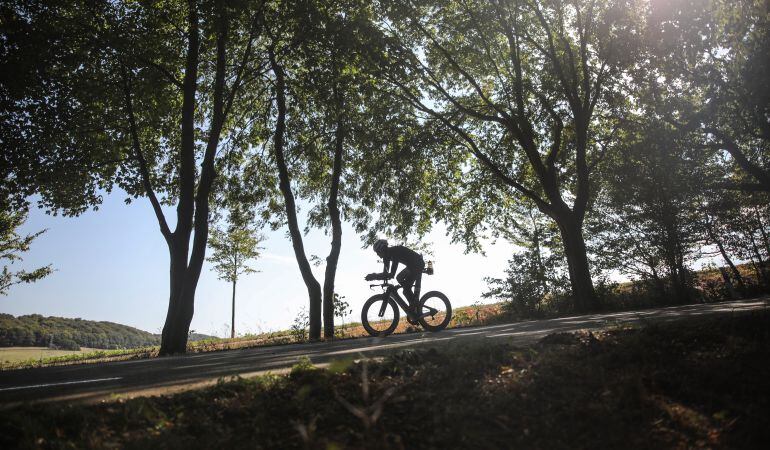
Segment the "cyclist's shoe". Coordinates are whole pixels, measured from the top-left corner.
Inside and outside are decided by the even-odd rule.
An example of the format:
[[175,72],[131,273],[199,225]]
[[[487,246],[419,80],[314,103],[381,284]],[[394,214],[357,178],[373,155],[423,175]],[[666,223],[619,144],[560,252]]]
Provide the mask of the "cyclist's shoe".
[[412,325],[416,325],[419,323],[417,319],[419,315],[417,308],[411,307],[407,313],[407,322],[411,324]]

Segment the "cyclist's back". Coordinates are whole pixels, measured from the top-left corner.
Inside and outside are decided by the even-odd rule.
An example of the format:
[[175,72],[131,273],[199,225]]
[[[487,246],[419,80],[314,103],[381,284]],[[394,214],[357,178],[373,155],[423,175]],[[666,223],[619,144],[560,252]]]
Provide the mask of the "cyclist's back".
[[422,255],[402,245],[388,247],[385,253],[384,259],[385,271],[387,272],[390,268],[390,264],[402,264],[408,268],[414,270],[421,269],[421,266],[424,266],[424,261]]

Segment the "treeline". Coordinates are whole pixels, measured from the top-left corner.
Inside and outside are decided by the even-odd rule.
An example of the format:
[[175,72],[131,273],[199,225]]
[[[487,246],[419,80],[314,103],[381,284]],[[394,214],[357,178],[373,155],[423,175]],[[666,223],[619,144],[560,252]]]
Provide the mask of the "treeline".
[[45,317],[37,314],[15,317],[8,314],[0,314],[0,346],[30,346],[55,347],[65,349],[77,350],[81,347],[105,349],[132,348],[159,344],[159,336],[151,333],[128,326],[110,322],[84,320],[79,318]]
[[[770,27],[765,0],[585,0],[433,0],[165,1],[36,2],[15,0],[4,2],[0,57],[2,166],[0,196],[5,204],[24,209],[33,197],[47,210],[75,216],[100,204],[103,192],[118,188],[149,203],[169,250],[169,298],[160,354],[184,353],[194,309],[195,293],[209,242],[209,225],[232,218],[287,229],[309,301],[309,338],[334,337],[333,301],[343,222],[349,222],[366,244],[383,235],[403,242],[424,236],[438,221],[445,224],[452,239],[477,252],[491,239],[505,239],[521,246],[505,279],[494,281],[491,295],[513,300],[531,310],[556,302],[561,309],[586,313],[618,300],[606,281],[618,274],[640,280],[649,295],[682,303],[699,299],[692,272],[704,259],[715,255],[727,269],[726,283],[747,294],[768,284],[770,163],[770,65]],[[316,276],[304,246],[304,230],[323,229],[330,238],[323,279]],[[755,268],[754,283],[733,268],[743,261]],[[300,223],[297,203],[309,204],[306,224]]]
[[[0,347],[25,346],[50,347],[71,350],[78,350],[82,347],[104,349],[121,349],[160,345],[160,336],[125,325],[110,322],[85,320],[78,318],[46,317],[36,314],[16,317],[8,314],[0,314]],[[192,333],[191,340],[211,339],[211,336]]]

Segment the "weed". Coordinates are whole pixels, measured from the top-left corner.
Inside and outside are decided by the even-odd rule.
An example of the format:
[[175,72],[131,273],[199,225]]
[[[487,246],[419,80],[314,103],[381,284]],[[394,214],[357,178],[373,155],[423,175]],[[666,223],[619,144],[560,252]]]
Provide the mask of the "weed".
[[303,306],[295,317],[292,325],[290,331],[293,338],[295,342],[307,342],[308,338],[308,334],[309,320],[307,309]]

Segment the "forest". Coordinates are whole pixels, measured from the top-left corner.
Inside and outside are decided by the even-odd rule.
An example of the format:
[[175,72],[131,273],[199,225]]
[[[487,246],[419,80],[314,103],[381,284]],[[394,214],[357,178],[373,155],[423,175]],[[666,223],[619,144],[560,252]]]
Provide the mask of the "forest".
[[108,322],[98,322],[79,319],[71,319],[56,317],[44,317],[40,315],[30,315],[17,317],[7,314],[0,314],[0,347],[21,346],[53,347],[70,350],[78,350],[82,347],[105,349],[130,348],[157,345],[159,341],[159,336],[127,326]]
[[[417,242],[439,223],[469,252],[483,252],[488,243],[501,239],[516,245],[504,278],[490,280],[487,296],[500,299],[518,316],[699,302],[750,296],[770,291],[770,22],[769,4],[764,0],[327,0],[47,1],[9,0],[0,4],[0,210],[3,216],[2,260],[19,259],[34,237],[15,233],[31,207],[71,217],[98,208],[105,195],[124,195],[126,203],[143,201],[151,208],[168,249],[168,308],[161,340],[161,355],[185,353],[199,279],[209,248],[230,236],[252,236],[263,228],[286,229],[307,294],[310,339],[333,338],[335,277],[341,250],[342,223],[351,224],[365,246],[384,236],[396,242]],[[311,228],[325,230],[329,244],[322,279],[314,273],[302,239]],[[127,332],[103,341],[101,325],[69,333],[77,345],[133,345],[147,338]],[[51,268],[17,274],[5,265],[1,288],[47,276]],[[20,327],[37,344],[48,339],[40,317],[40,327]],[[304,224],[298,213],[299,205],[311,205]],[[234,297],[238,267],[230,274]]]
[[[78,350],[82,347],[100,349],[125,349],[159,345],[161,336],[125,325],[104,321],[96,321],[55,317],[47,317],[37,314],[15,317],[9,314],[0,314],[0,347],[23,347],[28,346],[57,348],[68,350]],[[190,336],[191,341],[206,339],[212,337],[192,332]]]

